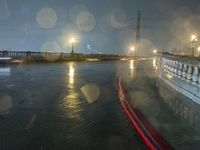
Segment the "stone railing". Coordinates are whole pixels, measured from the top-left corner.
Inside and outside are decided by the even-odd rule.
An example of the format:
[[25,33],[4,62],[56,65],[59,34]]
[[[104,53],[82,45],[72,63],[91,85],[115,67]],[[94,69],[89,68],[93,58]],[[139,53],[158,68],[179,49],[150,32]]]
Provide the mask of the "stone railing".
[[193,101],[199,104],[200,104],[200,62],[199,58],[184,57],[172,55],[159,55],[158,57],[159,71],[159,78],[166,82],[168,84],[176,90],[189,98]]
[[170,107],[174,112],[176,114],[188,122],[194,127],[199,129],[198,130],[200,131],[200,62],[199,58],[195,58],[170,55],[158,55],[157,59],[158,69],[158,79],[156,84],[158,89],[159,94]]
[[200,85],[200,67],[198,63],[198,61],[196,64],[187,62],[174,60],[163,58],[162,59],[162,69],[163,73],[167,73],[178,78],[179,78],[187,83],[190,83],[194,85]]

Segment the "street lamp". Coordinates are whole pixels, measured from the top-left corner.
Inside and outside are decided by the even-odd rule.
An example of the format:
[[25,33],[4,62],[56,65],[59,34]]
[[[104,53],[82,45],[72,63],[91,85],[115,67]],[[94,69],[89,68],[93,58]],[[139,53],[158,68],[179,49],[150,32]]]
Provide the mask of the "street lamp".
[[157,52],[156,48],[155,50],[154,48],[153,53],[156,54]]
[[136,48],[132,46],[130,49],[132,51],[136,50],[134,49]]
[[131,46],[130,49],[131,52],[134,52],[134,57],[136,55],[135,48],[134,46]]
[[191,38],[191,43],[192,53],[193,57],[195,54],[195,50],[196,44],[198,40],[196,35],[192,35]]
[[198,57],[200,56],[200,45],[197,49]]
[[198,50],[199,53],[200,51],[200,47],[199,46],[197,50]]
[[75,39],[73,38],[72,37],[70,41],[71,45],[71,54],[74,54],[74,47]]

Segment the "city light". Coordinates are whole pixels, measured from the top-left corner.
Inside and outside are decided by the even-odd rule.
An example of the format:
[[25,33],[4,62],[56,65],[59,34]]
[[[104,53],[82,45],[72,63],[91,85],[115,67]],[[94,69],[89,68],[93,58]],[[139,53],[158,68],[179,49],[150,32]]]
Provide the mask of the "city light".
[[136,54],[135,47],[133,46],[131,46],[129,52],[130,54],[135,55],[136,55],[135,52]]
[[155,50],[154,48],[153,53],[156,54],[157,52],[156,48]]
[[131,46],[133,47],[130,47],[131,52],[132,51],[135,51],[135,47]]
[[197,45],[198,39],[198,37],[194,34],[192,35],[191,36],[191,46],[192,52],[192,56],[195,56],[195,52],[196,54],[195,50]]
[[134,69],[134,61],[132,60],[130,60],[130,69]]
[[191,37],[191,40],[192,42],[197,41],[197,36],[193,34]]
[[76,41],[74,37],[73,36],[70,40],[71,46],[71,54],[74,54],[74,44]]
[[71,38],[70,41],[71,44],[75,43],[75,38]]
[[156,59],[153,59],[153,68],[156,68]]
[[197,51],[200,52],[200,47],[198,47]]
[[69,63],[69,83],[73,85],[74,83],[74,77],[75,71],[74,64],[73,63]]

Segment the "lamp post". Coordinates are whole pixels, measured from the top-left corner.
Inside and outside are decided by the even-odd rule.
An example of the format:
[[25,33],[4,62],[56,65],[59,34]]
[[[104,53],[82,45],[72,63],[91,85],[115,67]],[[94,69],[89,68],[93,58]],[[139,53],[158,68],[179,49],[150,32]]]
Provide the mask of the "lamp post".
[[200,45],[197,50],[198,54],[198,58],[200,55]]
[[192,35],[191,38],[191,42],[192,54],[193,58],[195,55],[195,50],[196,44],[198,40],[196,35]]
[[74,54],[74,47],[75,39],[73,38],[72,37],[70,41],[71,45],[71,54]]
[[154,54],[157,54],[157,50],[155,48],[153,51]]
[[136,57],[136,53],[135,48],[134,46],[131,46],[130,49],[131,52],[134,52],[134,56]]

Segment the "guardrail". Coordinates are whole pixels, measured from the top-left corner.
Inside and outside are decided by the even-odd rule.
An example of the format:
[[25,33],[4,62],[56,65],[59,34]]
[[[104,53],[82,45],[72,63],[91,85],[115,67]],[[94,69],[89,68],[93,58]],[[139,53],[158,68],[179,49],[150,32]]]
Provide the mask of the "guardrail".
[[169,74],[174,76],[178,78],[179,78],[187,83],[190,83],[194,85],[200,85],[200,69],[199,62],[196,62],[195,65],[193,61],[192,63],[187,62],[174,60],[167,58],[162,58],[162,68],[164,73],[169,73]]
[[33,57],[35,58],[39,57],[43,57],[47,55],[58,55],[64,57],[70,57],[71,55],[71,53],[63,53],[47,52],[39,52],[23,51],[8,51],[2,50],[4,51],[0,51],[0,57],[4,57],[19,58]]
[[159,59],[160,69],[160,76],[165,78],[167,83],[174,87],[177,90],[191,99],[195,102],[199,104],[200,104],[200,64],[198,60],[189,59],[184,57],[183,56],[182,60],[180,56],[170,56],[160,55]]
[[181,57],[183,56],[169,55],[158,55],[157,58],[157,64],[159,64],[159,66],[157,86],[159,90],[159,93],[164,100],[172,109],[172,110],[182,118],[189,122],[195,127],[196,127],[200,130],[199,126],[200,124],[200,69],[200,63],[199,58],[185,57],[187,56]]

